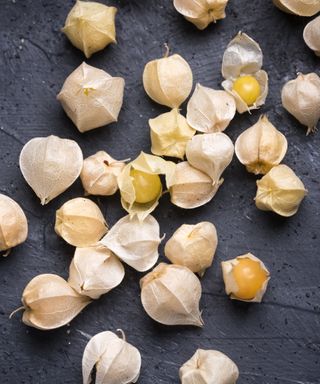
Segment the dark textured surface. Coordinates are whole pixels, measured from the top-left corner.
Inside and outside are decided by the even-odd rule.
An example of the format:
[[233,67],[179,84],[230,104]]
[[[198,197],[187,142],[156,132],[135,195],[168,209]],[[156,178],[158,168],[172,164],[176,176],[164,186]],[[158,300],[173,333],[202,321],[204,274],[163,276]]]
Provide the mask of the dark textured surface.
[[[84,59],[80,51],[74,48],[59,31],[74,1],[67,0],[0,0],[0,191],[17,200],[25,210],[30,224],[30,232],[27,242],[15,249],[8,258],[0,260],[1,299],[0,304],[0,383],[81,383],[81,357],[89,336],[101,331],[122,328],[130,341],[140,349],[143,360],[140,383],[178,383],[178,369],[199,347],[217,349],[226,353],[238,364],[240,371],[239,383],[264,384],[283,383],[320,384],[319,212],[319,147],[320,135],[305,136],[305,129],[282,109],[280,99],[280,90],[285,81],[294,77],[297,71],[308,72],[319,70],[319,61],[304,44],[301,31],[308,20],[287,15],[274,8],[270,0],[230,0],[226,19],[200,32],[175,12],[170,0],[128,0],[108,1],[119,8],[117,19],[117,43],[94,56],[87,62],[126,79],[125,99],[119,122],[102,129],[80,134],[65,115],[55,97],[65,79]],[[20,320],[21,313],[9,321],[8,314],[19,305],[22,291],[30,279],[41,273],[56,273],[66,278],[73,249],[56,236],[53,229],[55,210],[67,199],[82,195],[82,189],[79,181],[47,206],[41,207],[38,200],[21,176],[18,165],[18,156],[23,145],[31,138],[53,134],[77,140],[86,156],[104,148],[116,158],[134,158],[142,150],[149,152],[150,145],[147,120],[166,110],[150,101],[143,91],[141,77],[144,64],[151,59],[162,56],[164,42],[168,43],[173,51],[182,55],[192,66],[195,81],[211,87],[219,87],[221,58],[226,45],[238,30],[245,31],[260,43],[264,53],[264,68],[270,75],[270,92],[265,106],[261,109],[288,138],[289,148],[285,160],[303,180],[309,192],[297,215],[289,219],[283,219],[256,209],[254,205],[255,180],[235,159],[224,175],[226,180],[214,200],[202,208],[186,212],[171,205],[167,194],[154,214],[168,237],[182,223],[194,223],[204,219],[214,221],[220,240],[214,264],[203,279],[203,294],[201,302],[205,324],[203,329],[161,326],[150,320],[141,308],[138,282],[141,275],[128,267],[122,285],[92,304],[67,327],[52,332],[42,332],[25,326]],[[249,305],[229,300],[223,290],[220,262],[249,251],[262,259],[270,269],[272,277],[262,305]],[[110,226],[125,214],[117,196],[99,200]],[[257,120],[260,110],[251,114],[237,116],[226,131],[233,140]]]

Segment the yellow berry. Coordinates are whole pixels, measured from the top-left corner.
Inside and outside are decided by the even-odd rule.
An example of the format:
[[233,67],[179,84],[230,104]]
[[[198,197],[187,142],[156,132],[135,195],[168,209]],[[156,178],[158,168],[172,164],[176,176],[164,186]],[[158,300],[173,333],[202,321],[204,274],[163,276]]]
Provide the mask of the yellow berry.
[[237,79],[234,83],[233,85],[233,89],[241,98],[245,103],[249,106],[253,105],[261,94],[261,88],[259,82],[252,76],[247,75],[249,76],[242,76]]
[[130,172],[130,174],[135,192],[136,197],[135,202],[140,203],[147,203],[156,199],[160,192],[162,187],[159,175],[146,173],[138,170],[132,169]]

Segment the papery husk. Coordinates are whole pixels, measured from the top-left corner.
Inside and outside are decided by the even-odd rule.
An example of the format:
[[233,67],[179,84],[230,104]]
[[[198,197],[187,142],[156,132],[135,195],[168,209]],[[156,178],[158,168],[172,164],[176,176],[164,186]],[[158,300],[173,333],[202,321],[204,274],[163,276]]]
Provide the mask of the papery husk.
[[93,383],[92,375],[95,370],[95,384],[123,384],[136,383],[140,375],[141,361],[141,356],[139,350],[131,344],[126,341],[124,334],[121,330],[118,330],[122,332],[122,338],[118,337],[115,333],[108,331],[102,332],[97,334],[90,339],[84,350],[82,361],[82,368],[83,384],[88,384]]
[[8,196],[0,193],[0,251],[7,251],[16,246],[24,242],[28,235],[28,224],[27,219],[24,212],[18,203]]
[[193,94],[190,99],[187,106],[187,121],[190,126],[200,132],[208,133],[224,131],[234,117],[236,112],[236,104],[233,96],[229,95],[228,91],[216,90],[206,87],[205,87],[198,83]]
[[98,151],[98,152],[84,160],[82,170],[80,176],[86,194],[105,196],[114,195],[118,189],[117,178],[125,166],[125,162],[116,160],[104,151]]
[[[264,263],[259,259],[250,253],[246,254],[242,255],[230,260],[221,262],[222,271],[226,294],[230,296],[231,299],[247,302],[261,302],[267,288],[270,278],[270,274]],[[242,299],[236,296],[236,293],[239,289],[237,284],[233,276],[233,267],[239,263],[238,259],[250,259],[259,263],[261,267],[267,275],[267,278],[263,284],[261,288],[256,294],[254,298],[250,299]]]
[[125,274],[123,265],[117,257],[108,249],[102,246],[94,246],[96,247],[77,248],[69,268],[69,273],[68,284],[78,293],[89,297],[93,299],[97,299],[102,295],[110,291],[121,283]]
[[195,135],[195,130],[189,126],[185,117],[180,114],[178,109],[173,109],[172,111],[160,115],[153,119],[149,119],[150,132],[151,136],[151,152],[156,155],[161,156],[165,156],[176,157],[182,159],[184,158],[187,142]]
[[83,157],[81,149],[75,141],[67,139],[63,139],[52,135],[47,137],[40,137],[32,139],[25,144],[20,154],[19,163],[22,174],[26,181],[40,199],[42,206],[48,203],[53,199],[62,193],[73,184],[80,174],[83,163]]
[[304,40],[308,47],[314,51],[317,56],[320,56],[320,15],[313,20],[307,24],[304,30],[303,35]]
[[129,214],[121,219],[115,224],[101,241],[101,244],[105,246],[113,252],[124,262],[140,272],[145,271],[153,267],[159,258],[158,247],[161,241],[159,224],[153,216],[147,215],[142,222],[136,216],[131,219]]
[[239,135],[235,144],[235,150],[237,158],[242,164],[246,166],[247,171],[256,174],[265,174],[274,166],[280,164],[287,151],[287,146],[288,146],[286,137],[272,124],[270,122],[266,115],[261,115],[257,123],[252,126]]
[[100,239],[107,233],[108,229],[107,225],[99,207],[92,201],[86,198],[76,198],[68,201],[61,206],[56,212],[55,232],[70,244],[76,247],[89,247],[97,244]]
[[293,216],[298,210],[300,204],[307,193],[307,191],[302,182],[292,169],[285,165],[281,164],[274,167],[263,177],[257,181],[257,191],[255,201],[257,208],[266,211],[272,211],[282,216],[287,217]]
[[107,6],[98,2],[84,1],[80,1],[78,0],[69,13],[66,20],[65,25],[62,30],[75,47],[83,51],[86,57],[89,58],[94,53],[103,49],[111,43],[115,43],[116,41],[115,16],[118,8]]
[[177,164],[173,183],[169,190],[171,198],[171,202],[175,205],[182,208],[189,209],[200,207],[208,202],[213,198],[224,179],[215,182],[206,174],[193,167],[186,161]]
[[222,132],[218,132],[216,133],[212,133],[197,135],[192,138],[187,145],[186,154],[187,159],[190,165],[208,175],[213,181],[213,185],[219,182],[222,174],[227,167],[231,163],[234,153],[234,146],[230,138]]
[[225,9],[229,0],[174,0],[174,6],[177,11],[181,14],[189,21],[195,25],[198,29],[202,30],[206,28],[210,23],[214,23],[218,20],[222,19],[226,17]]
[[130,173],[131,169],[135,169],[146,173],[158,175],[165,175],[166,186],[168,189],[172,185],[176,166],[173,162],[165,160],[159,157],[141,152],[139,156],[134,160],[126,165],[118,177],[118,184],[121,196],[121,202],[122,206],[129,214],[131,218],[137,216],[140,221],[142,221],[158,206],[158,201],[162,194],[162,190],[160,190],[158,196],[153,200],[147,203],[135,203],[136,198],[135,191]]
[[209,268],[212,264],[215,253],[218,243],[217,232],[215,227],[212,223],[204,221],[194,225],[184,224],[178,228],[167,242],[164,249],[165,256],[174,264],[181,265],[187,267],[192,271],[202,276],[207,268]]
[[188,63],[178,54],[164,57],[160,59],[153,60],[147,63],[144,69],[143,76],[143,83],[145,91],[151,99],[160,104],[173,108],[178,108],[184,102],[191,92],[193,81],[193,77],[191,69]]
[[320,118],[320,77],[315,73],[310,73],[305,75],[300,73],[297,78],[289,81],[283,87],[281,95],[283,107],[291,114],[302,124],[308,127],[307,134],[316,131],[316,126]]
[[153,320],[166,325],[192,325],[202,327],[203,323],[199,307],[199,303],[201,296],[201,285],[198,278],[187,268],[182,266],[160,263],[156,268],[143,277],[140,281],[142,305],[147,313]]
[[25,288],[22,295],[22,302],[25,308],[23,315],[22,320],[26,325],[43,330],[49,330],[61,327],[67,324],[83,310],[91,301],[88,297],[80,295],[68,285],[64,279],[54,274],[43,274],[37,276],[30,281]]
[[320,5],[319,0],[273,0],[273,3],[282,11],[300,16],[312,16],[319,12],[320,10]]
[[118,120],[118,116],[123,102],[124,85],[125,85],[124,79],[120,77],[114,77],[102,70],[89,65],[84,62],[68,76],[64,83],[60,92],[57,97],[66,113],[76,126],[80,132],[84,132],[107,125]]
[[179,368],[179,376],[182,384],[235,384],[239,376],[239,371],[237,365],[227,356],[220,351],[197,349],[194,355],[185,363]]

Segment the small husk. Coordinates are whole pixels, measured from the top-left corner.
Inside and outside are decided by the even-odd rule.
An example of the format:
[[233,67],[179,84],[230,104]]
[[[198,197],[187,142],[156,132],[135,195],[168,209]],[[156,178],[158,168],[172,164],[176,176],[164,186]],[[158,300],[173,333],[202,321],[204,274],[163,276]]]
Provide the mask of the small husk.
[[40,199],[43,206],[62,193],[73,184],[80,174],[83,164],[83,157],[82,152],[79,146],[75,141],[67,139],[62,139],[56,136],[50,136],[46,137],[40,137],[32,139],[25,144],[20,154],[19,164],[22,174],[26,181]]
[[226,18],[225,9],[229,0],[174,0],[174,6],[177,11],[181,14],[189,21],[195,25],[198,29],[202,30],[206,28],[210,23],[216,23],[216,21],[221,19]]
[[85,159],[83,163],[83,167],[80,176],[86,194],[105,196],[114,195],[118,189],[117,178],[125,166],[124,162],[113,159],[109,154],[103,151],[98,151],[97,153]]
[[68,38],[75,47],[83,51],[86,57],[89,58],[94,53],[103,49],[108,45],[116,42],[115,17],[117,10],[115,7],[110,7],[97,2],[85,1],[80,1],[78,0],[69,13],[62,31]]
[[117,257],[109,250],[105,247],[99,246],[94,246],[96,247],[77,248],[75,252],[74,257],[70,265],[68,283],[78,293],[89,297],[93,299],[97,299],[102,295],[108,292],[120,284],[124,277],[124,267]]
[[156,155],[161,156],[165,156],[176,157],[182,159],[184,158],[187,142],[195,135],[195,130],[188,125],[186,118],[179,113],[178,109],[173,109],[172,111],[163,114],[153,119],[149,119],[150,132],[151,136],[151,152]]
[[312,16],[319,12],[320,10],[320,4],[319,0],[273,0],[273,3],[281,10],[288,13],[294,14],[300,16]]
[[226,355],[219,351],[198,349],[192,357],[187,362],[183,364],[179,370],[179,376],[182,384],[235,384],[239,376],[239,371],[237,365]]
[[201,222],[200,223],[193,225],[184,224],[178,228],[167,242],[164,249],[165,256],[174,264],[181,265],[187,267],[192,271],[202,276],[207,268],[209,268],[212,264],[218,241],[216,228],[211,222]]
[[149,215],[141,222],[137,217],[130,218],[130,214],[121,219],[115,224],[101,241],[100,243],[109,249],[124,262],[140,272],[145,271],[153,267],[159,258],[158,248],[161,241],[159,224],[153,216]]
[[62,278],[53,274],[43,274],[37,276],[30,281],[25,288],[22,295],[22,302],[24,306],[24,311],[22,320],[26,325],[43,330],[49,330],[61,327],[67,324],[83,310],[91,301],[88,297],[80,295]]
[[95,384],[125,384],[136,383],[140,375],[141,361],[141,356],[138,349],[126,341],[123,331],[119,330],[122,334],[122,338],[118,336],[114,333],[109,331],[102,332],[97,334],[90,339],[84,350],[82,361],[82,368],[83,384],[88,384],[93,383],[92,375],[95,370]]
[[283,107],[291,114],[302,124],[308,127],[307,134],[316,130],[316,126],[320,118],[320,77],[315,73],[310,73],[305,75],[300,73],[296,79],[288,81],[283,87],[281,96]]
[[26,240],[28,233],[28,224],[27,219],[24,212],[18,203],[9,197],[3,194],[0,194],[0,251],[8,251],[3,255],[6,256],[9,254],[10,249],[22,243]]
[[256,174],[265,174],[274,166],[280,164],[287,151],[287,140],[285,136],[273,126],[265,115],[261,115],[257,123],[240,134],[235,143],[235,150],[237,158],[242,164],[246,166],[247,171]]
[[314,51],[317,56],[320,56],[320,15],[313,20],[307,24],[304,30],[303,35],[304,40],[308,47]]
[[203,323],[199,307],[199,303],[201,296],[201,284],[195,274],[189,269],[183,266],[161,263],[155,269],[143,277],[140,281],[142,305],[147,313],[153,320],[166,325],[192,325],[202,327]]
[[117,121],[120,110],[123,102],[124,84],[124,79],[120,77],[113,77],[106,72],[102,70],[89,65],[84,62],[70,74],[65,81],[60,92],[57,97],[66,113],[76,126],[80,132],[88,131]]
[[282,216],[287,217],[293,216],[298,210],[300,204],[307,193],[303,183],[293,171],[292,169],[285,165],[281,164],[272,168],[267,174],[257,181],[257,191],[255,201],[257,208],[266,211],[272,211]]
[[55,232],[71,245],[78,247],[89,247],[97,244],[100,239],[107,233],[108,228],[102,213],[97,205],[89,199],[85,198],[75,198],[64,203],[56,212]]
[[236,104],[233,96],[222,90],[216,90],[206,87],[205,87],[198,83],[193,94],[190,99],[187,106],[187,121],[190,126],[200,132],[208,133],[224,131],[234,117],[236,112]]

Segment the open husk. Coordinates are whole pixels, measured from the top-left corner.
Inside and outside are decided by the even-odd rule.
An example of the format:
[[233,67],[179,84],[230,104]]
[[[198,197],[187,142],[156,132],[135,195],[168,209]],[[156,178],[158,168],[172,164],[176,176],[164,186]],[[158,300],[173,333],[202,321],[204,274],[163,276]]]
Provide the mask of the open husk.
[[208,133],[224,131],[227,127],[232,119],[233,119],[236,112],[236,104],[233,96],[222,90],[216,90],[206,87],[205,87],[198,83],[187,105],[187,121],[190,126],[200,132]]
[[77,0],[76,3],[69,13],[62,31],[68,38],[75,47],[83,51],[86,57],[89,58],[94,53],[103,49],[108,45],[116,42],[115,17],[117,10],[115,7],[110,7],[97,2],[87,1],[81,1]]
[[199,280],[193,272],[187,268],[182,266],[160,263],[157,267],[146,275],[140,280],[142,305],[147,313],[153,320],[166,325],[192,325],[201,327],[203,324],[199,307],[199,303],[201,296],[201,285]]
[[108,228],[102,213],[97,205],[89,199],[85,198],[76,198],[68,201],[61,206],[56,212],[55,232],[71,245],[78,247],[89,247],[97,244],[100,239],[107,233]]
[[101,244],[105,246],[113,252],[124,262],[138,271],[145,271],[153,267],[159,258],[158,248],[161,241],[159,224],[153,216],[149,215],[145,217],[143,221],[141,221],[136,217],[130,218],[130,214],[121,219],[115,224],[101,241]]
[[[112,332],[108,331],[102,332],[97,334],[90,339],[84,350],[82,361],[82,368],[83,384],[88,384],[92,383],[99,384],[125,384],[136,383],[139,377],[141,365],[141,357],[140,353],[136,347],[126,341],[123,331],[119,330],[121,333],[121,337]],[[95,382],[92,376],[95,370]]]
[[304,30],[303,35],[304,40],[308,47],[314,51],[317,56],[320,56],[320,15],[313,20],[307,24]]
[[40,199],[42,205],[46,204],[70,187],[79,176],[83,165],[83,157],[82,152],[79,146],[75,141],[67,139],[62,139],[56,136],[51,136],[45,137],[40,137],[32,139],[25,144],[20,154],[19,164],[22,174],[26,181]]
[[114,77],[102,70],[89,65],[84,62],[70,74],[65,81],[60,92],[57,97],[66,113],[76,126],[80,132],[88,131],[117,121],[118,117],[123,101],[124,87],[125,83],[123,78],[119,77]]
[[37,276],[30,281],[25,288],[22,295],[22,302],[24,306],[24,311],[22,320],[26,325],[43,330],[48,330],[57,328],[66,325],[75,317],[91,302],[90,298],[80,295],[62,278],[53,274],[43,274]]
[[68,282],[71,287],[80,294],[87,296],[93,299],[97,299],[102,295],[108,292],[120,284],[124,277],[124,268],[122,264],[119,260],[110,250],[105,247],[99,246],[94,246],[96,247],[77,248],[69,268],[69,275]]
[[294,14],[300,16],[312,16],[319,12],[320,10],[320,5],[319,0],[273,0],[273,3],[281,10],[288,13]]
[[27,219],[24,212],[18,203],[9,197],[3,194],[0,194],[0,251],[7,251],[5,256],[9,254],[9,250],[14,247],[22,243],[26,240],[28,233],[28,224]]

